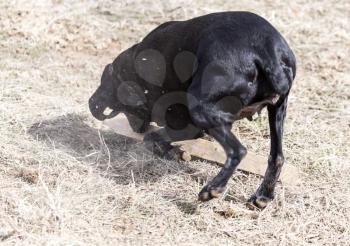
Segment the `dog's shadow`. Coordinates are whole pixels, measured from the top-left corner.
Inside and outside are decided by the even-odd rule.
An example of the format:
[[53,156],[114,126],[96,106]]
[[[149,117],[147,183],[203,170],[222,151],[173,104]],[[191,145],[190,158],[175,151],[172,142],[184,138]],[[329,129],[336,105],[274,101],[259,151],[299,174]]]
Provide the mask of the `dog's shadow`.
[[146,149],[143,144],[135,140],[117,134],[111,131],[103,130],[98,130],[90,126],[86,122],[86,118],[75,114],[70,114],[52,119],[36,123],[29,128],[28,133],[35,138],[46,143],[50,148],[60,150],[87,164],[96,166],[99,170],[119,184],[142,183],[155,182],[164,175],[180,173],[186,173],[191,174],[197,171],[183,163],[179,163],[174,161],[167,161],[156,157]]

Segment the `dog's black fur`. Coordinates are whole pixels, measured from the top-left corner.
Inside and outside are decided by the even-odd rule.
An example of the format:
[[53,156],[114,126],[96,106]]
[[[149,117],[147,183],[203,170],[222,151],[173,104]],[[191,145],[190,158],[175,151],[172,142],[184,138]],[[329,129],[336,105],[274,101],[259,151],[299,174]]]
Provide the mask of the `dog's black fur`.
[[[244,117],[250,117],[257,111],[266,106],[268,110],[271,140],[271,147],[266,174],[262,184],[249,201],[262,209],[274,196],[274,188],[284,162],[282,147],[283,122],[286,114],[287,100],[296,72],[296,63],[294,55],[284,39],[276,29],[264,19],[252,13],[246,12],[225,12],[211,14],[184,21],[173,21],[162,24],[150,33],[139,43],[126,50],[117,57],[112,64],[107,65],[103,73],[100,86],[89,100],[91,113],[99,120],[110,118],[121,112],[125,113],[133,130],[137,132],[145,132],[152,121],[164,128],[147,134],[144,139],[148,147],[165,155],[172,153],[170,142],[197,138],[207,133],[216,139],[223,147],[227,155],[226,163],[217,176],[206,185],[199,194],[199,200],[206,201],[222,193],[230,177],[246,153],[246,149],[232,133],[231,128],[233,122]],[[107,117],[103,112],[108,107],[114,110]]]

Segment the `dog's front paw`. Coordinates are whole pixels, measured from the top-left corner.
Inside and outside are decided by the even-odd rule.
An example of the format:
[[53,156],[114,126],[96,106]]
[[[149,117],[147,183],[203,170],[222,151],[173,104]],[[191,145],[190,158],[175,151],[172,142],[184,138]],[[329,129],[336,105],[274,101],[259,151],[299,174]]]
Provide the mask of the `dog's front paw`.
[[145,142],[145,147],[155,155],[162,158],[169,160],[171,160],[180,161],[182,158],[182,151],[176,146],[174,147],[170,145],[170,144],[166,142],[146,141]]
[[203,201],[203,202],[211,200],[211,199],[219,197],[225,190],[225,186],[216,186],[209,184],[208,184],[201,190],[198,196],[198,200]]
[[176,146],[172,148],[165,153],[163,157],[164,158],[169,160],[180,161],[182,160],[182,152],[179,148],[179,147]]
[[273,200],[273,197],[269,197],[262,195],[255,194],[251,196],[247,203],[247,207],[253,210],[257,208],[259,209],[263,209],[267,207],[268,203]]

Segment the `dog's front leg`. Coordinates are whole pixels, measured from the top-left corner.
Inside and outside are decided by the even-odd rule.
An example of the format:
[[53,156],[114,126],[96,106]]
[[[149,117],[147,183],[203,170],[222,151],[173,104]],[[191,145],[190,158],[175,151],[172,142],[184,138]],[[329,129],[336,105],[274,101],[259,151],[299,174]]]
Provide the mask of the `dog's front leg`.
[[199,194],[199,200],[203,201],[207,201],[215,197],[218,197],[224,190],[226,185],[233,173],[236,169],[240,162],[247,153],[246,149],[233,134],[231,131],[231,125],[223,125],[225,126],[216,127],[209,130],[209,134],[215,138],[215,140],[219,142],[224,149],[226,153],[227,157],[225,164],[217,175],[203,188]]
[[124,113],[126,116],[128,120],[130,126],[133,130],[134,132],[138,133],[142,133],[146,132],[150,124],[150,120],[146,113],[143,117],[137,116],[135,115],[137,114],[130,113],[125,111]]
[[284,163],[284,158],[282,148],[283,126],[284,121],[286,114],[287,102],[288,98],[287,96],[282,99],[275,105],[268,106],[268,110],[270,131],[271,146],[270,147],[270,153],[268,161],[268,166],[262,183],[256,192],[249,200],[249,202],[260,208],[265,208],[268,202],[274,198],[274,193],[275,187],[281,171],[282,167]]
[[146,148],[155,154],[161,157],[172,160],[180,160],[180,152],[178,148],[171,145],[172,142],[187,140],[191,139],[195,139],[203,136],[203,132],[195,127],[188,127],[184,130],[173,130],[166,126],[166,127],[146,134],[143,140]]

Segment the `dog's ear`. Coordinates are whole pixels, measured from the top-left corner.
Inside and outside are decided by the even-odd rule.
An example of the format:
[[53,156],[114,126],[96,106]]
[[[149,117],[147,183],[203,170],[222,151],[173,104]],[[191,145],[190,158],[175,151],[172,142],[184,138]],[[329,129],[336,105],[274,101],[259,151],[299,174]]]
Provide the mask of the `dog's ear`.
[[145,94],[146,92],[142,90],[142,88],[136,83],[132,81],[127,81],[120,84],[117,90],[117,93],[118,101],[127,106],[135,106],[137,107],[144,106],[147,101]]

